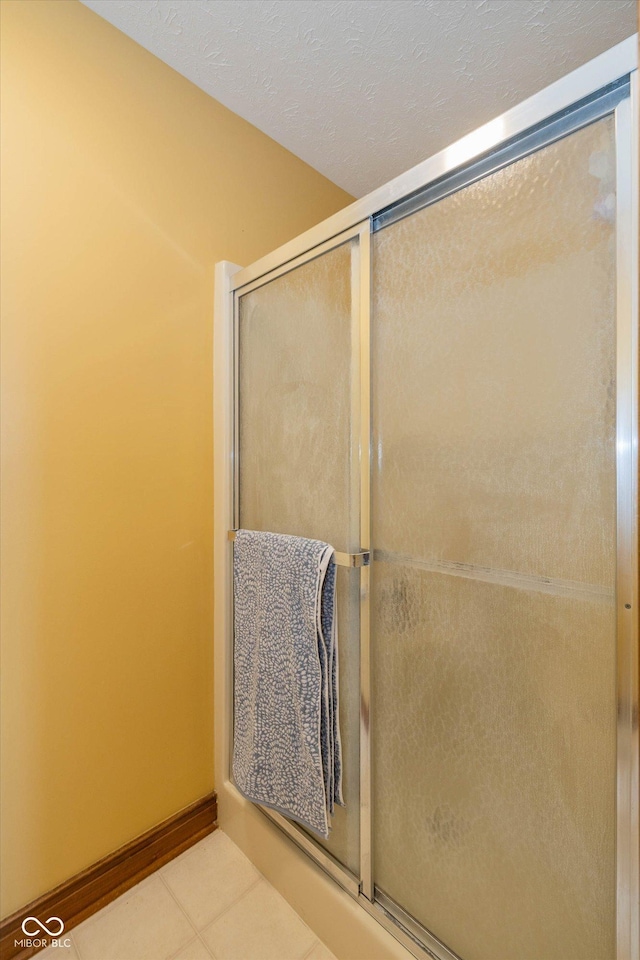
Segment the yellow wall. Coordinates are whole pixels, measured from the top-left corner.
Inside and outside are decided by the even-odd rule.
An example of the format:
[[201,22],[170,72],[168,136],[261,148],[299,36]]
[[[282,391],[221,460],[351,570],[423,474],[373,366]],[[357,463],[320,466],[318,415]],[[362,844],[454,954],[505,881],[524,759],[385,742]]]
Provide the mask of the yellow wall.
[[3,202],[2,206],[3,572],[2,916],[14,910],[212,789],[212,332],[213,266],[220,258],[247,264],[351,201],[349,196],[74,0],[2,0]]

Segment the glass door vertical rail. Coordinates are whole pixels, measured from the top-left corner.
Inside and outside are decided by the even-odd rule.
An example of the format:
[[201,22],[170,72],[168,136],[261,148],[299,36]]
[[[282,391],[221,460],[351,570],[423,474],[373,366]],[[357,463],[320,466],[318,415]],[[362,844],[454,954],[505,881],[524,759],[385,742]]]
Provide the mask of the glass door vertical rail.
[[[371,551],[371,455],[372,451],[370,315],[371,309],[371,220],[361,226],[359,237],[358,271],[354,278],[354,327],[357,338],[354,354],[358,361],[359,457],[358,461],[360,521],[360,542],[363,550]],[[372,761],[371,721],[371,573],[369,565],[361,571],[360,584],[360,879],[362,895],[370,901],[374,901],[373,860]]]
[[638,140],[638,71],[630,77],[630,95],[619,103],[615,111],[617,174],[616,178],[617,264],[617,406],[616,429],[617,473],[617,581],[616,588],[618,643],[617,686],[617,937],[618,960],[637,960],[640,956],[640,839],[638,823],[640,804],[638,714],[638,628],[639,606],[638,583],[638,348],[638,165],[639,161]]

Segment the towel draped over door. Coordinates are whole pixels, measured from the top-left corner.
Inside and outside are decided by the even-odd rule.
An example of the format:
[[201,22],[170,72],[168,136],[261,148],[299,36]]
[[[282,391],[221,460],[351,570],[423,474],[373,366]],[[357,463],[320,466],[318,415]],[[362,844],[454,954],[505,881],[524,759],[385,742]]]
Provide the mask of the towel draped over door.
[[338,701],[338,667],[334,549],[324,542],[285,535],[241,530],[236,533],[234,555],[234,727],[233,774],[237,787],[251,801],[268,806],[327,838],[335,803],[342,804],[342,764]]

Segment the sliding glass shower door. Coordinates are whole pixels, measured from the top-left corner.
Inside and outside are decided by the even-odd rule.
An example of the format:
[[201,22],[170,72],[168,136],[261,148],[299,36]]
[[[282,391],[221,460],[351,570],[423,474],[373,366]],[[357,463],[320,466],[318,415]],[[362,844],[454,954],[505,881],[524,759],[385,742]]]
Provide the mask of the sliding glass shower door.
[[397,906],[465,960],[612,960],[615,956],[616,613],[614,602],[616,559],[615,125],[610,115],[378,231],[373,236],[372,368],[373,442],[372,742],[373,746],[374,877],[379,899],[393,910]]
[[325,539],[344,555],[337,582],[345,800],[326,843],[272,812],[264,811],[417,957],[472,960],[637,960],[637,354],[632,123],[633,81],[623,77],[560,103],[546,114],[526,104],[520,126],[506,113],[500,143],[490,123],[488,149],[469,157],[459,143],[371,195],[286,246],[238,274],[234,294],[233,526]]
[[[360,475],[358,454],[360,437],[359,340],[360,334],[358,269],[359,245],[357,236],[245,290],[239,300],[237,404],[238,456],[237,524],[244,528],[320,539],[347,553],[360,551]],[[357,878],[359,871],[359,625],[360,611],[359,570],[337,567],[337,579],[341,729],[343,751],[345,808],[337,806],[329,841],[314,839]]]

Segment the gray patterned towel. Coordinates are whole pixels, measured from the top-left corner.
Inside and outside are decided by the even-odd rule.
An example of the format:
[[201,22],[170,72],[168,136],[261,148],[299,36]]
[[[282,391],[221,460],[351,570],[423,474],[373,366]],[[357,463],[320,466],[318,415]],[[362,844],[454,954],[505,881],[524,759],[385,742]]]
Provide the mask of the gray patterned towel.
[[338,718],[338,669],[333,548],[323,542],[284,535],[240,530],[236,533],[234,555],[234,731],[233,772],[236,785],[248,799],[272,808],[327,838],[335,801],[343,806],[341,745]]

